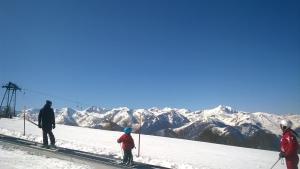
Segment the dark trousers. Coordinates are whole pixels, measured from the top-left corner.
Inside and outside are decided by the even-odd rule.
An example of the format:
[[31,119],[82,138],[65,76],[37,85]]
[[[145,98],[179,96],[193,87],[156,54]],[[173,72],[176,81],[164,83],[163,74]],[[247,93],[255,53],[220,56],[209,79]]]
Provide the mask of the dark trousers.
[[52,132],[52,130],[47,129],[43,129],[43,143],[44,145],[48,145],[48,139],[47,135],[49,134],[49,138],[50,138],[51,145],[55,145],[55,138]]
[[133,160],[133,157],[131,149],[129,150],[124,150],[124,152],[123,163],[128,164],[132,164]]

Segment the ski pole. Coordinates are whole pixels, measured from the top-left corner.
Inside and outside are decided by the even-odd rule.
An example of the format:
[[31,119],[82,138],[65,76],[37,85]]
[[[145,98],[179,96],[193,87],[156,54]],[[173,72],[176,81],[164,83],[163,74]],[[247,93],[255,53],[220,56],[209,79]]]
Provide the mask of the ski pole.
[[279,159],[274,163],[270,169],[274,169],[273,168],[278,162],[281,158],[277,158]]
[[32,121],[28,118],[26,120],[35,125],[38,126],[38,124]]

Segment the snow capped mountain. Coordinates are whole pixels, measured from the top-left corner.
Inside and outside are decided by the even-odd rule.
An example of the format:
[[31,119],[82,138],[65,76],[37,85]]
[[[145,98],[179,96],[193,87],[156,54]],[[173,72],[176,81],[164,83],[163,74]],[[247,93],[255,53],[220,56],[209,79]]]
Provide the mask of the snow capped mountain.
[[[281,132],[278,124],[283,119],[289,119],[294,123],[293,127],[296,131],[300,131],[300,115],[277,115],[268,113],[258,112],[253,113],[238,111],[228,106],[224,106],[220,105],[215,108],[193,112],[186,109],[165,108],[161,109],[157,108],[143,109],[130,109],[126,107],[122,107],[110,109],[105,109],[97,107],[92,107],[79,111],[69,108],[55,109],[56,123],[77,126],[119,131],[128,126],[132,127],[135,133],[139,130],[141,121],[141,130],[143,134],[147,134],[164,136],[211,142],[241,146],[268,149],[277,149],[277,145]],[[37,120],[39,109],[27,109],[25,115],[33,120]]]
[[91,106],[93,107],[90,107],[84,110],[85,112],[92,113],[105,113],[107,110],[108,112],[108,110],[104,108],[100,108],[95,106]]
[[[166,109],[159,110],[155,110],[152,117],[149,118],[149,117],[143,120],[144,122],[142,128],[143,131],[148,134],[154,133],[164,129],[175,128],[182,126],[184,124],[189,122],[189,120],[184,116],[178,112],[177,113],[177,109],[164,108]],[[153,111],[153,109],[149,110],[152,111]]]
[[61,109],[56,109],[54,110],[56,117],[56,122],[60,124],[73,125],[77,125],[76,121],[77,117],[77,111],[73,109],[69,108],[63,108]]

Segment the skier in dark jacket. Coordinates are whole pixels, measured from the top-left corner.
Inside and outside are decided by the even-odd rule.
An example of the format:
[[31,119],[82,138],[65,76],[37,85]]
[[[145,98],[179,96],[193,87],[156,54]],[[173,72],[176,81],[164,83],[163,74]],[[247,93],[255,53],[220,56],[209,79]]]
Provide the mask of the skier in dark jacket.
[[132,129],[128,127],[127,126],[124,130],[125,135],[124,133],[117,141],[118,143],[122,143],[122,148],[124,152],[123,160],[123,164],[128,165],[133,165],[133,159],[132,150],[135,146],[134,141],[131,135]]
[[287,169],[298,169],[298,167],[299,159],[297,151],[298,151],[299,145],[297,141],[297,133],[293,130],[291,129],[292,123],[290,120],[283,120],[280,122],[280,126],[283,133],[283,135],[280,141],[280,148],[281,150],[279,156],[280,158],[284,158],[286,159],[286,163]]
[[55,118],[53,109],[51,108],[52,104],[52,102],[48,100],[47,99],[46,103],[42,109],[40,110],[38,118],[38,127],[43,129],[43,145],[46,147],[48,147],[48,139],[47,135],[49,134],[51,145],[51,146],[55,146],[55,138],[51,130],[55,128]]

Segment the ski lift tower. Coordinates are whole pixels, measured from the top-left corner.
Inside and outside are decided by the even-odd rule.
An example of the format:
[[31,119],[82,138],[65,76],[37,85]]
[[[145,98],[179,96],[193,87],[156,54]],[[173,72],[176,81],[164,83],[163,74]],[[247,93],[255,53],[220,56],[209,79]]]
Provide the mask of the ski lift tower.
[[[2,87],[2,88],[6,88],[6,90],[2,99],[0,107],[0,117],[12,118],[12,116],[16,116],[15,108],[16,106],[16,91],[21,91],[21,88],[19,87],[15,84],[11,82],[9,82],[9,83],[3,86]],[[3,105],[4,99],[6,104],[6,106],[3,106]],[[11,106],[11,105],[13,105],[13,110]]]

